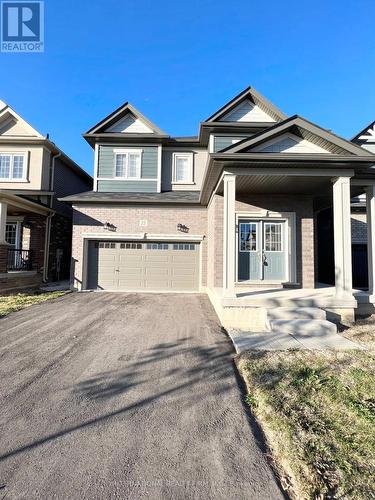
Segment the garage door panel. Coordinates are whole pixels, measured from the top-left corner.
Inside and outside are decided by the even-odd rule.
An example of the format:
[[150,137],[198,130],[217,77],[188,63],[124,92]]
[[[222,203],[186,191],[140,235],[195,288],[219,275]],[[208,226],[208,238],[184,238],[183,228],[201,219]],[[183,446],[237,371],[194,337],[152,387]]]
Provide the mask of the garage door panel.
[[135,277],[130,276],[125,278],[120,278],[118,282],[119,286],[119,290],[123,289],[136,290],[140,289],[140,290],[144,288],[144,283],[143,279],[138,279]]
[[167,276],[170,274],[170,270],[167,268],[157,267],[151,268],[153,267],[147,267],[145,270],[145,279],[152,279],[153,277],[162,276]]
[[154,279],[150,278],[145,281],[145,289],[150,290],[158,291],[163,290],[169,290],[170,288],[170,281],[167,279]]
[[199,245],[186,243],[172,243],[93,242],[89,249],[89,258],[88,271],[91,275],[88,281],[92,288],[128,291],[126,290],[169,291],[197,291],[199,287]]
[[169,261],[170,260],[168,255],[160,253],[154,254],[156,253],[151,253],[153,254],[147,254],[145,255],[145,259],[146,263],[150,263],[150,264],[154,263],[158,264],[163,263],[168,263]]

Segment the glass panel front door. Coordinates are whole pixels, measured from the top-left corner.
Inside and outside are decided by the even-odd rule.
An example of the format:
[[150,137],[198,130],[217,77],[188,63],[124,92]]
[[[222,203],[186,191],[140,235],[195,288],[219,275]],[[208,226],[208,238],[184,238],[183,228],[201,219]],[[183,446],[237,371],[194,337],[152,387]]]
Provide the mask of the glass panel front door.
[[257,280],[261,279],[261,253],[260,249],[261,249],[259,238],[260,234],[260,222],[253,222],[247,221],[245,222],[240,222],[239,227],[239,257],[238,259],[239,263],[238,268],[239,280]]
[[286,279],[285,275],[286,271],[285,260],[286,256],[285,233],[285,222],[244,220],[239,222],[238,255],[238,281],[256,280],[281,281]]

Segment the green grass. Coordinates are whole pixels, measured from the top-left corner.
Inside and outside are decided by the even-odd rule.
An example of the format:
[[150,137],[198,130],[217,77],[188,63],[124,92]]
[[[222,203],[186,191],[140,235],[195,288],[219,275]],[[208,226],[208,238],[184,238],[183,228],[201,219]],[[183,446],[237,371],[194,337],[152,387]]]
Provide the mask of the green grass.
[[269,446],[282,483],[292,498],[305,499],[344,498],[357,500],[375,498],[375,355],[369,351],[324,352],[320,351],[289,351],[285,352],[253,352],[242,355],[237,362],[248,387],[247,401],[263,430]]
[[37,292],[21,293],[3,296],[0,296],[0,317],[4,316],[12,312],[28,307],[32,305],[41,303],[61,296],[67,292],[56,291],[54,292],[44,292],[46,293]]

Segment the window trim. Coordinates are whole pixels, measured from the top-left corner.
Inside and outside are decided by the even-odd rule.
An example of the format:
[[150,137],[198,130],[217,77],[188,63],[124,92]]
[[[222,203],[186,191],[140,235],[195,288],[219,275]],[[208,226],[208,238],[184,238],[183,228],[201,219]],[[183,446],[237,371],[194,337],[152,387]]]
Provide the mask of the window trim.
[[[9,177],[0,177],[0,182],[27,182],[28,180],[27,176],[28,154],[27,152],[19,152],[15,151],[11,152],[1,151],[0,156],[9,156],[10,160]],[[18,156],[23,157],[23,173],[22,177],[13,177],[14,167],[14,157]]]
[[[142,180],[142,165],[143,149],[133,148],[122,148],[120,149],[114,149],[114,164],[113,179],[119,180],[123,180],[134,181]],[[137,166],[137,177],[128,177],[129,161],[129,154],[135,154],[139,155],[139,163]],[[126,157],[125,164],[125,171],[123,176],[116,176],[116,171],[117,156],[122,155]]]
[[[172,173],[172,184],[183,185],[189,185],[195,184],[194,179],[194,152],[173,152]],[[177,158],[179,157],[188,158],[188,162],[189,172],[188,180],[178,181],[176,180],[176,176]]]

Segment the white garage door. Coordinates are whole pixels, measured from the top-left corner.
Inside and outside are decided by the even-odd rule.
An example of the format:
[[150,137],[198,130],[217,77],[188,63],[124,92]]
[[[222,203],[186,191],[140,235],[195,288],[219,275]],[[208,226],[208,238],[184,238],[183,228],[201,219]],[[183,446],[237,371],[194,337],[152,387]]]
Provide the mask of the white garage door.
[[88,289],[131,291],[199,291],[199,244],[194,243],[152,242],[148,243],[140,242],[114,242],[97,241],[90,242],[89,251],[88,274]]

